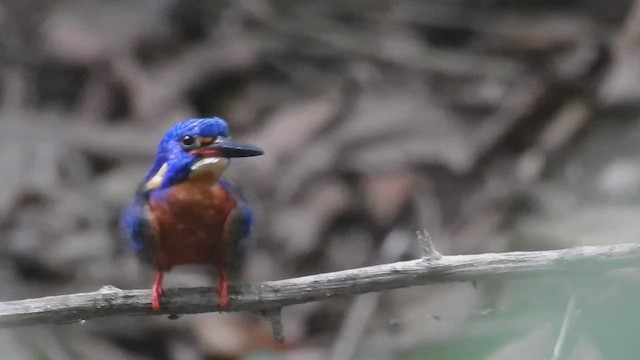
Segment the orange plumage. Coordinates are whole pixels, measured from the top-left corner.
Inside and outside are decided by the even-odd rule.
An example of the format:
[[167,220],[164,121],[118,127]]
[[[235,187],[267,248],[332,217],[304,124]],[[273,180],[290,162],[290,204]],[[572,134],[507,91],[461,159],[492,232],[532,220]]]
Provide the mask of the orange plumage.
[[213,263],[218,268],[223,268],[225,264],[227,251],[230,245],[230,239],[225,238],[225,228],[228,223],[229,215],[236,206],[237,202],[224,187],[218,183],[212,184],[206,180],[195,179],[178,184],[165,192],[163,201],[149,200],[149,209],[153,216],[152,227],[155,234],[155,264],[159,270],[168,271],[175,265],[188,264],[200,264]]

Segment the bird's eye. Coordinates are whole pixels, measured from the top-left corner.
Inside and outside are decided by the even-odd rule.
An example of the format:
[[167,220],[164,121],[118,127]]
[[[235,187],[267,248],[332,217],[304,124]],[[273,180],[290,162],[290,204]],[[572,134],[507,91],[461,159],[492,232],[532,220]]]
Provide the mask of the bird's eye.
[[199,147],[199,143],[196,137],[191,135],[184,135],[180,140],[180,145],[185,149],[190,150],[188,149],[193,149]]

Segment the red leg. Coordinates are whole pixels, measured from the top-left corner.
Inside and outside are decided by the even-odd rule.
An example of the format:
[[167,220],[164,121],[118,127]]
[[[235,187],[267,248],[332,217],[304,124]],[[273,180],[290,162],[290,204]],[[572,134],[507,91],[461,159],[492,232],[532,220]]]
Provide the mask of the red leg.
[[227,290],[227,275],[225,269],[217,269],[218,277],[218,284],[217,288],[218,300],[218,304],[221,308],[226,306],[228,301]]
[[163,272],[158,269],[155,274],[155,279],[152,288],[152,293],[151,306],[154,311],[160,311],[160,298],[162,294],[162,290]]

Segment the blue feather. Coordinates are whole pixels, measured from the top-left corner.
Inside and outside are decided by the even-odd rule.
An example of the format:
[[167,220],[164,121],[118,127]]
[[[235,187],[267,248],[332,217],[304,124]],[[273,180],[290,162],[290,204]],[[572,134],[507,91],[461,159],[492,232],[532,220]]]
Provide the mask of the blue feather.
[[159,142],[153,164],[145,176],[145,181],[150,180],[159,170],[164,163],[169,163],[170,168],[167,173],[172,179],[164,186],[169,186],[184,179],[188,173],[189,169],[187,163],[192,162],[194,157],[182,151],[176,140],[185,135],[196,135],[208,137],[225,136],[229,136],[229,131],[228,126],[224,120],[215,116],[214,118],[194,118],[185,120],[177,123],[170,128]]
[[119,224],[128,242],[129,247],[135,252],[139,253],[145,250],[145,246],[149,240],[148,237],[152,235],[150,225],[144,210],[146,200],[143,192],[138,191],[131,202],[124,208],[121,214]]
[[226,180],[221,179],[217,182],[224,187],[237,201],[236,209],[230,214],[232,225],[224,235],[233,244],[229,258],[228,265],[230,269],[235,270],[239,269],[242,265],[247,252],[251,243],[250,231],[253,224],[253,214],[244,196],[238,191]]

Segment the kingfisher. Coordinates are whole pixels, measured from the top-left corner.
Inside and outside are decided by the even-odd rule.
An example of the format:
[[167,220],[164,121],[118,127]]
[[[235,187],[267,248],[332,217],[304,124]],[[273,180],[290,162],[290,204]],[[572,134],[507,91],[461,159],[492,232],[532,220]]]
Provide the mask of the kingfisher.
[[152,286],[151,308],[156,311],[160,309],[163,275],[177,265],[190,264],[203,264],[212,265],[217,274],[218,307],[227,306],[227,281],[228,271],[239,270],[249,244],[249,234],[252,223],[252,213],[245,199],[221,176],[233,158],[257,156],[264,154],[261,148],[234,140],[230,136],[228,125],[222,118],[214,117],[186,119],[175,124],[168,130],[159,143],[152,166],[138,187],[132,200],[123,210],[120,219],[121,228],[141,260],[155,267],[155,279]]

